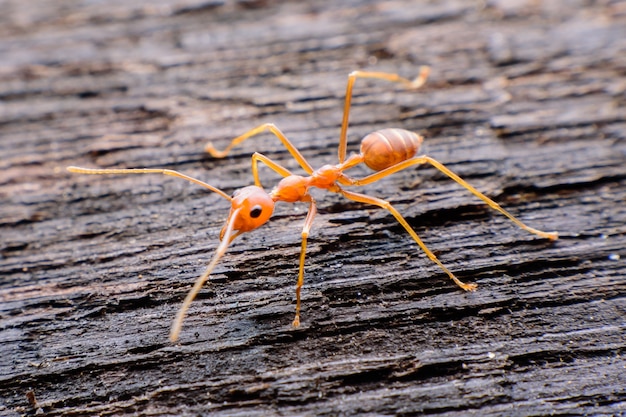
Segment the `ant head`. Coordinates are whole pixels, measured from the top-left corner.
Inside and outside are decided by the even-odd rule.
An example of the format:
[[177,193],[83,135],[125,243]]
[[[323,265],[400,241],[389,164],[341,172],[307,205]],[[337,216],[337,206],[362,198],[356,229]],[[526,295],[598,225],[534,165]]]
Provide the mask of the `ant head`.
[[255,229],[266,223],[272,215],[275,203],[265,190],[257,186],[248,186],[235,191],[231,200],[231,208],[228,219],[220,235],[220,239],[222,239],[228,225],[232,222],[232,230],[236,230],[238,233],[247,232]]

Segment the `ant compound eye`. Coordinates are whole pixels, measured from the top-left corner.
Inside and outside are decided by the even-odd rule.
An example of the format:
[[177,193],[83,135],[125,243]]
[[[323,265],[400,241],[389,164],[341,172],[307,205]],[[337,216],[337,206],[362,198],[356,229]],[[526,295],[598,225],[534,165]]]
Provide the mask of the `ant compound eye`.
[[253,207],[250,212],[250,217],[253,218],[257,218],[261,215],[262,211],[262,207],[259,205],[257,205]]

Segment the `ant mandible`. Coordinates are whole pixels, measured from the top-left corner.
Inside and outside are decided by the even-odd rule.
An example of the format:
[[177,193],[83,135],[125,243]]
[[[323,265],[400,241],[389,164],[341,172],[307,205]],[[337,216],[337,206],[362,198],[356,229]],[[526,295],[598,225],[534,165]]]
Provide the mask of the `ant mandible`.
[[[219,189],[199,180],[169,169],[92,169],[69,166],[67,170],[74,173],[91,174],[161,174],[181,178],[211,190],[232,203],[230,213],[220,233],[220,243],[212,260],[187,295],[172,325],[170,336],[172,343],[178,339],[184,317],[191,303],[232,241],[241,234],[256,229],[267,222],[272,214],[275,203],[280,201],[291,203],[302,202],[310,204],[301,234],[302,239],[296,288],[296,312],[292,325],[297,328],[300,324],[301,290],[304,280],[304,268],[307,240],[317,210],[316,202],[309,193],[311,186],[340,194],[352,201],[376,205],[390,212],[431,260],[435,263],[463,290],[472,291],[476,289],[476,284],[462,282],[438,260],[400,213],[386,200],[346,190],[341,186],[363,186],[415,165],[429,164],[446,175],[485,202],[488,206],[504,215],[521,228],[540,237],[555,240],[559,237],[557,232],[545,232],[529,227],[435,159],[425,155],[415,156],[423,140],[420,135],[403,129],[389,128],[371,133],[363,138],[359,154],[353,154],[346,158],[347,144],[347,130],[353,87],[357,78],[371,78],[400,83],[411,89],[416,89],[423,85],[429,73],[429,67],[424,66],[413,81],[392,73],[357,71],[349,73],[339,140],[338,155],[339,163],[335,165],[325,165],[315,171],[298,150],[274,124],[268,123],[259,126],[234,139],[223,151],[218,151],[209,143],[204,149],[214,157],[221,158],[226,157],[232,148],[249,138],[268,130],[278,138],[308,176],[297,175],[259,152],[252,155],[252,172],[255,185],[238,189],[231,197]],[[284,178],[268,193],[262,188],[258,171],[260,161]],[[347,175],[344,171],[363,163],[376,172],[363,178],[354,178]]]

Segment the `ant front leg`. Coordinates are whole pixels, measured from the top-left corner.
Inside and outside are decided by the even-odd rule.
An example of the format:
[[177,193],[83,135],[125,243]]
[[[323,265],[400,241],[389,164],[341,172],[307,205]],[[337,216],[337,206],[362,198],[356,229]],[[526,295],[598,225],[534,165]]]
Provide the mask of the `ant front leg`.
[[272,123],[265,123],[243,134],[232,140],[230,144],[222,151],[219,151],[215,149],[212,143],[208,143],[205,147],[205,151],[209,153],[212,157],[221,158],[227,156],[231,149],[237,145],[250,138],[266,131],[269,131],[275,135],[299,164],[308,174],[312,174],[314,170],[305,158],[281,131]]
[[304,268],[306,253],[307,241],[314,217],[316,215],[317,211],[315,200],[310,196],[307,195],[307,199],[302,201],[308,201],[310,204],[309,209],[302,232],[302,241],[299,262],[299,269],[298,278],[296,286],[296,310],[295,317],[292,323],[293,327],[299,327],[300,323],[301,295],[301,291],[304,281]]
[[348,77],[340,136],[338,151],[339,163],[341,164],[346,160],[347,146],[347,131],[349,119],[349,114],[351,106],[352,92],[354,84],[357,78],[363,78],[380,79],[392,82],[397,82],[403,84],[410,89],[416,89],[420,87],[425,83],[430,71],[430,67],[426,66],[421,66],[419,75],[415,79],[411,80],[402,77],[394,73],[359,71],[353,71]]
[[262,188],[258,171],[258,163],[262,162],[270,168],[282,176],[287,177],[293,174],[289,170],[272,160],[268,157],[262,154],[255,152],[252,157],[252,169],[255,185]]
[[[297,201],[305,202],[309,202],[309,208],[303,229],[301,235],[302,240],[301,245],[301,249],[299,257],[299,268],[296,286],[296,311],[294,319],[292,323],[293,327],[299,327],[300,323],[301,299],[301,291],[304,281],[304,271],[306,255],[307,242],[313,220],[317,212],[316,202],[310,195],[306,194]],[[288,170],[264,155],[259,153],[255,153],[252,158],[253,173],[256,185],[261,187],[258,172],[258,163],[262,162],[276,172],[284,177],[289,177],[293,175]],[[271,196],[275,196],[280,201],[280,195],[273,192]]]

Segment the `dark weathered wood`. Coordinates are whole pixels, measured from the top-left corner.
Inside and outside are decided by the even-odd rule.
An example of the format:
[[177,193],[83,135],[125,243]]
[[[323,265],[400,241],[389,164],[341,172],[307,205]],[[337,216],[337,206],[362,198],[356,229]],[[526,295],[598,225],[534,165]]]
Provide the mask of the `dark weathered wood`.
[[[132,2],[3,2],[0,6],[0,301],[0,415],[332,415],[618,415],[626,412],[625,312],[626,276],[626,10],[623,2],[441,1],[214,2],[165,0]],[[413,76],[420,64],[432,65],[432,77],[420,92],[366,79],[357,81],[350,130],[350,151],[357,151],[359,138],[380,127],[401,127],[425,134],[425,150],[534,227],[559,231],[562,238],[552,244],[524,233],[432,168],[411,169],[365,188],[368,194],[390,199],[447,266],[466,281],[480,284],[476,293],[463,293],[422,253],[389,214],[323,193],[309,246],[301,328],[291,329],[301,228],[306,206],[280,205],[271,224],[236,241],[192,307],[179,343],[168,343],[169,326],[185,294],[211,257],[229,207],[221,198],[183,181],[156,176],[104,177],[69,175],[64,166],[174,168],[229,191],[251,183],[250,156],[256,150],[297,169],[277,140],[268,135],[244,143],[223,161],[201,154],[207,140],[225,147],[229,139],[263,122],[275,122],[316,166],[334,162],[346,76],[352,69],[367,68]],[[277,176],[263,170],[264,186],[271,187]]]

